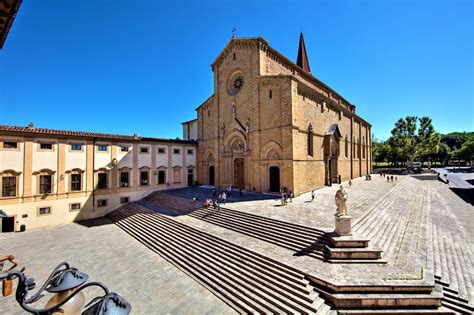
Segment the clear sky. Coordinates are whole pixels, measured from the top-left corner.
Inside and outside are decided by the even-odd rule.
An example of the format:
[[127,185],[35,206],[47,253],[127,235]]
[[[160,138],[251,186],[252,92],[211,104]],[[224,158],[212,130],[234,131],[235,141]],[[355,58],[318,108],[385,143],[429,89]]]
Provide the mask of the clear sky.
[[213,93],[213,76],[210,65],[231,37],[232,26],[237,28],[237,37],[263,36],[276,50],[296,62],[299,34],[303,30],[312,73],[355,105],[358,114],[371,123],[376,137],[386,139],[396,120],[405,115],[431,116],[436,130],[443,133],[474,130],[474,0],[439,0],[384,1],[380,0],[312,1],[218,1],[98,0],[94,1],[24,0],[0,55],[0,124],[25,126],[31,121],[38,127],[115,133],[174,138],[182,135],[181,122],[196,118],[195,108]]

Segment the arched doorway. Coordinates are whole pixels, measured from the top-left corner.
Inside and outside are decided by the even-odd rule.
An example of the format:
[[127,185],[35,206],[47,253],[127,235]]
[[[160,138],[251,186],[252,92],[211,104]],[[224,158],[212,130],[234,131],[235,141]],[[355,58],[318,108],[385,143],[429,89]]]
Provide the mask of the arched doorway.
[[271,166],[269,169],[269,191],[272,192],[279,192],[280,188],[280,171],[278,166]]
[[339,181],[338,163],[339,153],[339,142],[341,137],[342,137],[338,128],[337,124],[330,125],[330,127],[324,137],[324,147],[325,167],[325,171],[326,185],[330,185],[333,183],[338,183]]
[[208,173],[209,177],[208,184],[210,185],[214,185],[215,183],[215,171],[214,166],[209,166],[209,175]]
[[244,189],[245,188],[244,171],[244,158],[235,158],[234,161],[234,185],[236,188],[240,188]]

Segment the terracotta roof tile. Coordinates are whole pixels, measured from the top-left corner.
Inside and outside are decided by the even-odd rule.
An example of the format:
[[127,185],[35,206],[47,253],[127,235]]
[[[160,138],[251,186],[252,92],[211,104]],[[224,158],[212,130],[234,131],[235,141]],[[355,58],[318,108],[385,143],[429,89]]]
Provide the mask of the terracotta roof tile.
[[48,135],[70,137],[95,138],[109,140],[121,140],[136,141],[138,140],[155,142],[159,141],[166,142],[171,142],[188,143],[193,144],[197,142],[193,141],[161,138],[144,137],[114,134],[101,133],[78,131],[64,130],[50,129],[46,128],[24,127],[20,126],[0,125],[0,132],[24,133],[27,134],[29,133],[37,135]]

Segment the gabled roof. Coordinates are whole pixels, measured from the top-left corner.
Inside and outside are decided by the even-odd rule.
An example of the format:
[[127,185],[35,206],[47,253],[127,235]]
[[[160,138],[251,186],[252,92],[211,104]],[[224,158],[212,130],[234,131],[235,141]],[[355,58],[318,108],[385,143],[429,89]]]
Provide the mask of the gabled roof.
[[329,128],[327,132],[326,131],[326,135],[334,135],[339,138],[342,138],[342,136],[340,132],[337,124],[332,124]]
[[[268,44],[268,41],[262,37],[253,37],[239,38],[235,37],[230,39],[224,48],[218,55],[214,61],[211,65],[213,70],[214,70],[216,64],[226,56],[234,45],[239,44],[246,45],[251,44],[255,45],[261,49],[268,52],[273,54],[276,58],[280,59],[286,66],[292,68],[295,72],[306,80],[319,87],[323,89],[328,91],[339,98],[353,109],[356,107],[349,102],[342,96],[330,87],[323,82],[318,79],[312,74],[290,60]],[[308,70],[309,68],[309,62],[308,64]]]

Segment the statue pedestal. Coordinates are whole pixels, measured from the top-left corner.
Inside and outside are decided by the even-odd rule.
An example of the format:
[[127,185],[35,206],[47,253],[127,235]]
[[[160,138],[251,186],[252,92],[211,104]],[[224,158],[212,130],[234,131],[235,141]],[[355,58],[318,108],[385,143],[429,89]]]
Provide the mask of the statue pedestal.
[[338,235],[343,236],[350,236],[352,235],[351,228],[351,216],[347,215],[344,215],[340,216],[335,216],[335,231]]

